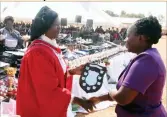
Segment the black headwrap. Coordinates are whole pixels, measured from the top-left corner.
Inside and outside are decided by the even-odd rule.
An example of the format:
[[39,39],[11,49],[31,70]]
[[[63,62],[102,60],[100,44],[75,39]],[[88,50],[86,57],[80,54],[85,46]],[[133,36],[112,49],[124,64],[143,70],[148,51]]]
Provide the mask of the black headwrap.
[[55,20],[58,16],[58,14],[54,11],[49,8],[50,7],[45,6],[44,7],[43,6],[37,14],[35,18],[32,23],[31,30],[31,41],[32,41],[39,38],[39,37],[49,30],[50,26],[51,27]]

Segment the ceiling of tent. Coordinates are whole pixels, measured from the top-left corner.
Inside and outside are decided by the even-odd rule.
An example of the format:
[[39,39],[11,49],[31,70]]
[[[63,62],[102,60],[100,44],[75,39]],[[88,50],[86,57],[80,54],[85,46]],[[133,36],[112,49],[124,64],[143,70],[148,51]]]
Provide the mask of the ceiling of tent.
[[3,18],[6,16],[11,15],[16,18],[25,19],[33,19],[42,6],[44,6],[46,5],[51,8],[58,13],[60,18],[67,18],[68,20],[68,22],[75,22],[75,16],[77,15],[81,15],[82,17],[82,22],[85,23],[87,19],[93,19],[94,23],[101,23],[111,25],[119,25],[119,21],[113,19],[103,11],[100,10],[90,5],[92,4],[88,2],[11,2],[6,3],[2,2],[1,7],[1,17]]
[[[66,18],[68,19],[68,23],[75,23],[75,16],[77,15],[81,15],[82,17],[82,24],[85,24],[88,18],[89,19],[93,19],[95,25],[102,25],[119,27],[120,25],[129,23],[129,24],[134,22],[139,19],[135,18],[127,18],[115,17],[111,17],[103,11],[102,11],[93,5],[90,5],[93,3],[89,2],[1,2],[1,20],[6,16],[11,15],[16,19],[23,20],[27,20],[31,21],[35,16],[40,9],[42,7],[46,5],[53,9],[54,10],[58,13],[60,18]],[[162,24],[164,28],[166,25],[165,20],[163,24]]]

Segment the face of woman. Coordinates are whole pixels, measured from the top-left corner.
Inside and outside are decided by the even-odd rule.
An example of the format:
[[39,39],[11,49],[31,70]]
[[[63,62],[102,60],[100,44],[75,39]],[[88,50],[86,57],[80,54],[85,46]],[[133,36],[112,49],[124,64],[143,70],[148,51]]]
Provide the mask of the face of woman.
[[50,35],[51,39],[57,39],[58,36],[60,31],[60,22],[59,18],[56,18],[51,28],[48,30],[47,35]]
[[126,46],[129,52],[133,52],[134,53],[138,52],[138,48],[139,49],[141,44],[140,40],[140,36],[138,35],[136,35],[136,30],[135,26],[132,26],[128,29],[127,34],[127,40],[126,38],[127,42],[126,40]]
[[127,33],[126,46],[129,52],[135,53],[138,54],[141,52],[146,51],[144,50],[148,49],[149,46],[147,41],[148,39],[143,35],[139,35],[136,33],[137,29],[135,26],[136,25],[132,25],[128,30]]

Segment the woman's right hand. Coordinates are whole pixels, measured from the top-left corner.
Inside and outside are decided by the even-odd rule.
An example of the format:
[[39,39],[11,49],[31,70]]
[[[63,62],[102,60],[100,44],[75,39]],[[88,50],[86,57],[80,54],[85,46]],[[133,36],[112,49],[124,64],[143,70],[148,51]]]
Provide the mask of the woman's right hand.
[[77,104],[82,107],[88,112],[93,112],[93,107],[95,107],[96,108],[93,102],[89,100],[82,99],[77,97],[74,97],[74,103]]
[[85,66],[86,65],[82,65],[73,69],[69,70],[70,74],[75,75],[81,75]]
[[110,97],[109,93],[98,97],[93,97],[88,100],[91,101],[94,105],[104,101],[112,101],[114,100]]
[[93,97],[89,99],[92,103],[97,104],[101,102],[100,98],[98,97]]

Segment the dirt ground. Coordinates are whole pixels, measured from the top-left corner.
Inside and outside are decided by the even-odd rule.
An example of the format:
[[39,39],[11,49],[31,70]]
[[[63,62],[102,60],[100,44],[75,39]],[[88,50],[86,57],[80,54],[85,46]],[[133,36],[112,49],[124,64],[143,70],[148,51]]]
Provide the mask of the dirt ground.
[[[77,117],[116,117],[115,111],[115,107],[110,107],[110,108],[100,111],[92,113],[87,115],[80,114],[79,113]],[[162,38],[157,45],[154,45],[154,47],[156,47],[159,51],[166,66],[167,62],[167,56],[166,58],[167,49],[167,37],[163,36],[165,37],[162,37]],[[167,109],[167,96],[166,94],[167,90],[167,86],[166,84],[164,91],[163,97],[162,100],[163,104]]]

